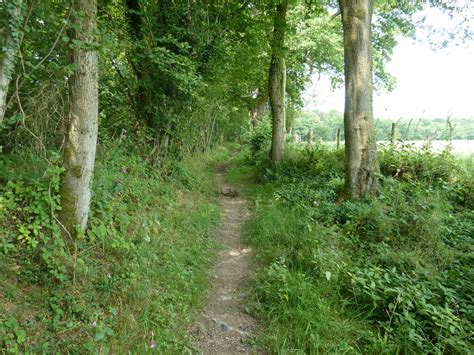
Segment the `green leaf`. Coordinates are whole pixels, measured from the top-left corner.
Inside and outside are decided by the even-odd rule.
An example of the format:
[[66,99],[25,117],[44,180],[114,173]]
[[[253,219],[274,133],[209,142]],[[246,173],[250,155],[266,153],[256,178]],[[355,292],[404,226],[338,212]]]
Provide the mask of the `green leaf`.
[[104,339],[105,338],[105,334],[102,329],[97,329],[97,331],[96,331],[94,339],[97,341],[100,341]]
[[20,344],[25,342],[26,340],[26,333],[25,331],[21,329],[16,329],[15,332],[17,338],[17,342]]

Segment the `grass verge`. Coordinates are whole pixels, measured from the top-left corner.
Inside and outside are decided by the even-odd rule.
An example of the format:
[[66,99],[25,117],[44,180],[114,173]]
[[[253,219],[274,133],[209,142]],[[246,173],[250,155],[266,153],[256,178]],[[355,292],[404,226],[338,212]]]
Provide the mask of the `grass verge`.
[[59,201],[58,184],[61,169],[54,166],[43,166],[28,154],[4,158],[0,174],[5,183],[0,192],[0,270],[0,347],[2,352],[11,353],[25,352],[106,353],[142,352],[153,350],[163,353],[181,353],[191,350],[188,329],[199,308],[202,293],[208,284],[207,272],[214,257],[215,244],[212,237],[219,215],[210,164],[226,155],[226,150],[215,151],[211,156],[196,156],[158,168],[149,166],[136,154],[129,154],[130,147],[121,147],[111,144],[100,148],[95,174],[93,203],[89,230],[78,242],[77,252],[72,256],[67,253],[61,240],[56,219]]
[[467,353],[473,350],[473,276],[472,272],[474,224],[473,203],[473,169],[446,153],[416,152],[407,146],[400,151],[387,149],[380,152],[381,178],[380,196],[366,200],[338,202],[343,185],[343,152],[316,145],[312,149],[290,148],[284,161],[275,169],[268,164],[263,153],[244,149],[227,174],[229,179],[240,184],[254,204],[254,217],[246,226],[246,238],[256,251],[260,271],[255,280],[250,309],[268,324],[261,341],[276,353]]

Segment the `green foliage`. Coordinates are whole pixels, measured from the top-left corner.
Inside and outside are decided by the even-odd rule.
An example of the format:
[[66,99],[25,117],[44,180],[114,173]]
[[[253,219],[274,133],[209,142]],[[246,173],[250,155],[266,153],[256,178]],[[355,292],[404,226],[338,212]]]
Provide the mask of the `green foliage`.
[[[276,168],[260,163],[248,164],[244,158],[237,162],[253,167],[253,175],[262,185],[253,186],[247,191],[255,201],[255,217],[247,224],[246,233],[249,242],[255,247],[261,270],[255,282],[252,309],[270,324],[264,340],[275,352],[295,351],[303,353],[320,351],[368,353],[420,353],[469,352],[472,345],[473,316],[472,307],[472,239],[474,227],[470,196],[473,177],[467,161],[460,161],[446,153],[417,152],[408,147],[401,150],[388,149],[380,151],[381,171],[381,189],[378,198],[356,201],[338,201],[343,183],[343,153],[317,144],[311,150],[295,147],[290,150],[286,159]],[[235,167],[231,172],[232,180],[249,177],[244,167]],[[398,169],[393,166],[404,166],[413,173],[394,177]],[[337,342],[330,334],[338,334]]]
[[309,73],[304,69],[305,65],[311,68],[310,72],[325,73],[331,76],[333,84],[341,83],[341,78],[343,74],[343,48],[341,32],[341,21],[333,19],[332,16],[320,8],[313,9],[305,4],[301,3],[296,5],[289,11],[288,20],[290,29],[288,39],[288,44],[289,50],[288,61],[290,69],[288,72],[289,83],[288,84],[288,93],[291,99],[298,101],[301,92],[309,78]]
[[[390,120],[381,118],[376,121],[376,126],[377,140],[382,141],[390,141],[391,135],[392,123],[397,123],[397,139],[400,141],[422,140],[428,143],[433,140],[474,140],[474,118],[468,118],[463,119],[449,118],[450,125],[447,123],[447,119],[439,118],[430,119],[424,118],[417,119],[413,118],[409,119]],[[341,130],[341,143],[344,136],[343,127],[343,114],[334,110],[327,112],[322,112],[317,111],[308,111],[298,112],[293,127],[293,132],[298,134],[305,141],[309,129],[313,130],[315,138],[325,141],[335,141],[337,128]]]
[[[99,51],[99,144],[88,230],[80,235],[71,251],[65,248],[58,219],[60,162],[68,108],[67,80],[76,69],[69,61],[68,51],[85,44],[70,37],[75,14],[68,1],[0,1],[0,55],[22,56],[7,74],[16,77],[14,95],[8,97],[6,116],[0,131],[0,270],[0,346],[3,352],[70,353],[146,352],[153,345],[160,353],[189,353],[187,329],[206,284],[206,271],[212,257],[212,234],[218,214],[213,199],[215,192],[205,159],[217,161],[229,153],[222,149],[210,157],[201,154],[225,140],[241,138],[248,132],[248,113],[266,100],[272,18],[268,3],[217,2],[128,0],[98,1],[98,27],[94,41],[88,48]],[[471,169],[462,172],[453,157],[424,152],[418,157],[410,147],[381,153],[383,191],[379,200],[337,203],[343,182],[343,151],[334,152],[321,145],[294,149],[278,167],[272,167],[266,159],[271,135],[268,120],[248,136],[251,154],[236,160],[244,165],[230,171],[236,177],[250,178],[254,170],[263,187],[254,189],[257,217],[248,227],[248,239],[257,246],[260,259],[266,268],[257,280],[255,309],[270,322],[271,345],[274,350],[298,349],[303,352],[380,352],[384,349],[415,351],[465,351],[472,320],[472,251],[474,188]],[[342,70],[341,26],[321,4],[290,2],[287,65],[289,128],[296,109],[302,105],[301,94],[312,71],[329,73],[335,85],[340,81]],[[412,34],[411,15],[421,6],[419,2],[394,9],[388,2],[376,3],[377,20],[374,24],[374,61],[376,82],[391,87],[393,80],[383,69],[399,33]],[[316,137],[331,140],[343,121],[334,113],[307,115],[294,128],[302,136],[316,124]],[[417,124],[414,136],[447,126],[443,120]],[[403,293],[399,314],[386,305]],[[411,120],[399,138],[411,137]],[[457,129],[436,136],[456,138]],[[386,287],[398,290],[384,295]]]
[[25,173],[36,169],[39,173],[28,179],[15,179],[7,165],[1,172],[1,178],[10,180],[0,192],[1,214],[0,239],[8,252],[1,250],[0,265],[0,306],[4,311],[0,318],[0,348],[5,352],[95,352],[148,351],[153,341],[160,352],[182,353],[190,349],[188,329],[207,283],[207,271],[212,259],[214,244],[211,237],[219,214],[213,200],[215,193],[205,156],[199,155],[183,159],[176,167],[159,169],[148,164],[137,154],[140,144],[120,145],[116,140],[101,143],[97,160],[90,228],[77,243],[77,251],[71,255],[64,250],[58,223],[54,217],[59,209],[58,180],[61,168],[49,168],[44,176],[40,173],[44,167],[36,162],[30,162],[23,167]]
[[22,346],[26,340],[26,334],[25,330],[21,328],[17,321],[13,316],[5,320],[0,320],[0,334],[4,335],[5,337],[3,341],[4,343],[4,347],[8,350],[10,354],[19,353]]
[[452,174],[454,166],[454,159],[450,156],[449,151],[444,152],[446,160],[432,152],[428,144],[418,152],[413,144],[403,144],[400,149],[388,148],[382,151],[380,162],[381,172],[385,175],[394,177],[401,180],[427,180],[432,182],[440,180],[446,181]]
[[[64,262],[68,255],[64,252],[64,245],[59,225],[57,221],[57,214],[60,209],[59,182],[63,169],[53,165],[47,169],[41,179],[29,181],[19,180],[11,180],[2,188],[0,198],[0,219],[2,226],[2,248],[0,252],[5,257],[15,262],[24,274],[23,276],[34,281],[45,280],[51,277],[64,282],[66,270]],[[39,268],[33,273],[34,268]]]
[[467,208],[474,206],[473,202],[474,198],[474,187],[472,181],[472,158],[459,158],[451,154],[449,148],[439,153],[433,153],[428,144],[421,150],[416,149],[410,144],[404,144],[399,148],[395,149],[391,147],[382,150],[379,155],[380,167],[382,173],[386,176],[392,177],[400,181],[409,183],[420,186],[417,182],[421,182],[430,185],[423,190],[424,193],[433,193],[433,186],[444,191],[451,201],[455,202],[455,206],[460,205]]
[[271,147],[271,139],[272,135],[271,126],[269,120],[263,120],[254,130],[250,132],[246,138],[250,149],[251,158],[254,159],[255,157],[264,155],[268,153]]
[[[23,35],[23,21],[25,9],[25,3],[21,0],[5,0],[0,3],[0,57],[2,60],[2,68],[4,77],[3,80],[10,80],[18,54],[18,46]],[[9,89],[1,87],[2,90]]]
[[351,301],[370,315],[370,319],[378,324],[384,330],[384,337],[387,342],[386,352],[431,352],[442,353],[447,351],[461,353],[469,349],[469,333],[472,329],[472,324],[468,324],[459,309],[465,301],[451,288],[440,282],[434,282],[413,272],[406,274],[394,268],[388,269],[375,266],[363,266],[347,272],[351,282],[348,292],[352,292]]
[[293,132],[299,135],[306,142],[309,129],[313,130],[314,137],[316,140],[320,139],[324,141],[334,141],[336,137],[336,133],[338,128],[343,132],[343,118],[341,113],[334,110],[326,113],[318,112],[300,112],[297,117],[293,126]]
[[[369,336],[370,332],[364,329],[359,322],[342,320],[340,313],[334,309],[336,306],[333,299],[328,296],[332,281],[328,278],[316,284],[312,278],[301,272],[295,271],[285,265],[284,260],[278,260],[270,265],[257,279],[254,297],[257,305],[256,311],[263,315],[268,322],[268,342],[272,350],[277,353],[285,353],[290,350],[295,353],[332,353],[355,352],[360,351],[356,339]],[[284,324],[292,326],[285,328]]]

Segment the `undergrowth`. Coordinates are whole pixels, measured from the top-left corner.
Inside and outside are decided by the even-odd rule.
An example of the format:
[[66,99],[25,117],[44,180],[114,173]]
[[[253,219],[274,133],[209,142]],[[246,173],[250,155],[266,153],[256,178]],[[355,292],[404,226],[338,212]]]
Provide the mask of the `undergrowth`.
[[265,146],[257,136],[258,144],[250,144],[251,149],[243,150],[228,174],[230,180],[243,184],[247,194],[254,202],[255,215],[246,228],[246,238],[256,251],[260,269],[254,283],[254,291],[250,307],[254,313],[266,321],[268,328],[262,340],[275,353],[468,353],[473,351],[474,311],[473,239],[474,235],[474,170],[470,159],[462,161],[447,152],[437,154],[425,149],[419,152],[407,145],[398,151],[388,147],[379,152],[381,186],[379,195],[370,199],[340,202],[339,197],[343,187],[343,151],[317,145],[310,148],[292,147],[287,151],[286,159],[275,168],[268,163],[265,154],[260,148]]
[[57,154],[50,153],[47,160],[40,160],[28,153],[2,156],[0,199],[0,342],[1,352],[11,353],[28,352],[32,353],[139,352],[154,349],[159,352],[177,353],[189,351],[188,327],[198,308],[201,294],[207,285],[207,271],[212,261],[214,246],[212,236],[218,217],[213,183],[208,163],[214,157],[196,156],[159,167],[149,165],[137,154],[129,154],[135,147],[106,141],[100,145],[93,186],[94,195],[89,230],[78,240],[77,250],[70,252],[64,247],[57,218],[59,208],[59,177],[62,171]]

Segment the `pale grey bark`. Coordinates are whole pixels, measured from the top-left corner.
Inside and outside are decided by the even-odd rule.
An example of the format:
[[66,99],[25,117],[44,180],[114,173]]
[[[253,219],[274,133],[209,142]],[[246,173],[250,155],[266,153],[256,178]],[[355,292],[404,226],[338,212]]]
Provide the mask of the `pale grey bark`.
[[[9,25],[0,29],[0,111],[0,126],[2,123],[5,115],[8,91],[19,50],[18,45],[19,45],[21,21],[22,21],[21,11],[23,2],[20,0],[14,3],[15,5],[13,9],[9,11],[4,11],[9,15],[8,21]],[[0,0],[0,6],[7,6],[6,0],[2,5]]]
[[94,33],[96,26],[96,0],[74,0],[74,12],[82,12],[84,16],[76,16],[77,29],[75,31],[74,37],[83,43],[77,48],[73,49],[71,54],[72,62],[77,68],[68,81],[69,89],[69,121],[63,160],[65,171],[62,177],[61,186],[61,219],[67,234],[74,238],[76,228],[86,229],[88,220],[91,196],[91,184],[94,166],[98,128],[98,60],[96,51],[91,48],[94,38]]
[[345,100],[344,123],[345,145],[346,162],[345,167],[345,193],[347,198],[357,198],[366,196],[375,192],[377,188],[377,175],[378,167],[376,153],[375,127],[373,118],[372,47],[371,21],[373,8],[372,0],[338,0],[342,17],[344,44],[345,78]]
[[272,117],[272,141],[270,157],[275,164],[283,159],[286,130],[286,105],[285,101],[286,87],[286,69],[284,43],[286,26],[287,0],[285,0],[276,5],[276,11],[274,19],[274,28],[272,44],[272,55],[269,73],[269,99]]
[[259,91],[255,104],[251,107],[250,112],[250,116],[252,127],[255,128],[262,119],[265,112],[265,107],[268,100],[266,93],[259,89]]

